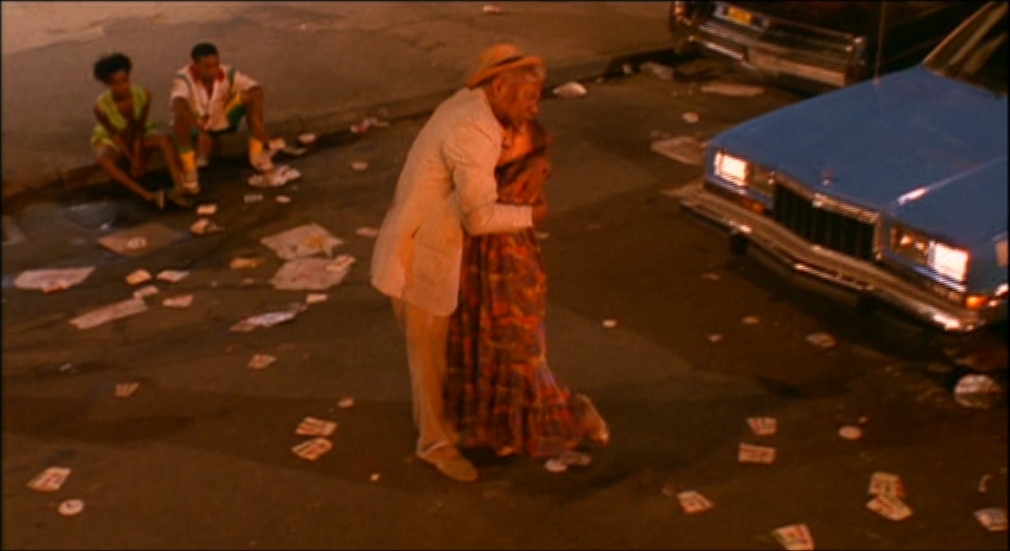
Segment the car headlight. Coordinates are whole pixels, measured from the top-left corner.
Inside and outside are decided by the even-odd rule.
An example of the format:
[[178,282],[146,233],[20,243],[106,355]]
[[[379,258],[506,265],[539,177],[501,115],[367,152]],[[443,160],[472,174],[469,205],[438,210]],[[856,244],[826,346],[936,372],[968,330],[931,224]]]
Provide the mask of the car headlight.
[[970,256],[968,252],[932,239],[923,234],[910,229],[895,225],[891,231],[891,248],[893,252],[914,263],[926,266],[939,274],[959,283],[963,283],[966,275]]
[[716,176],[741,188],[750,187],[770,197],[772,196],[772,175],[770,171],[759,165],[720,150],[715,153],[713,160],[713,170]]

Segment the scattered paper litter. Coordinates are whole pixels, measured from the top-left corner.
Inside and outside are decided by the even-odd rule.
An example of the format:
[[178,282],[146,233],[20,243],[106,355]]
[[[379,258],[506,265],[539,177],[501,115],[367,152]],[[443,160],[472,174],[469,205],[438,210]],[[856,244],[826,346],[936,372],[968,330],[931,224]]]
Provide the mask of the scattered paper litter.
[[894,521],[900,521],[912,516],[912,510],[898,498],[890,495],[877,495],[866,504],[867,508],[876,513],[884,517]]
[[789,551],[812,551],[815,549],[812,534],[806,524],[793,524],[776,529],[772,533],[777,542]]
[[185,235],[156,222],[152,222],[104,236],[97,240],[100,245],[118,254],[129,257],[139,256],[180,239]]
[[250,177],[248,181],[249,186],[257,188],[272,188],[281,187],[292,181],[299,179],[302,175],[298,170],[286,165],[277,165],[272,172],[264,174],[256,174]]
[[868,491],[870,495],[897,497],[901,499],[905,498],[905,492],[899,476],[891,473],[877,471],[872,474]]
[[487,4],[482,7],[482,12],[485,14],[500,14],[501,10],[499,6],[495,4]]
[[275,197],[275,201],[280,204],[289,204],[292,200],[290,196],[284,195],[279,195]]
[[552,458],[545,461],[544,466],[545,469],[552,473],[558,474],[567,471],[568,465],[566,464],[558,458]]
[[28,487],[34,490],[42,492],[54,492],[59,490],[65,482],[72,470],[65,467],[49,467],[37,475],[28,483]]
[[133,294],[134,298],[145,298],[159,293],[159,289],[153,285],[148,285],[137,290]]
[[310,293],[306,295],[305,303],[310,305],[328,301],[329,294],[324,293]]
[[255,354],[248,363],[248,368],[258,370],[264,369],[275,362],[278,359],[274,356],[265,354]]
[[355,171],[361,172],[367,170],[369,163],[364,161],[356,161],[351,163],[351,168]]
[[725,338],[722,334],[712,334],[708,336],[708,340],[713,343],[715,343],[719,342]]
[[332,449],[332,442],[328,439],[324,437],[316,437],[297,445],[292,448],[293,453],[306,460],[314,461]]
[[738,462],[743,463],[770,464],[774,462],[776,454],[776,449],[771,447],[753,445],[740,442],[738,456]]
[[829,334],[825,332],[818,332],[810,334],[806,338],[807,341],[816,346],[823,348],[830,348],[836,345],[835,339]]
[[310,145],[316,141],[317,137],[314,133],[303,133],[298,136],[298,141],[303,145]]
[[137,314],[147,311],[148,307],[143,299],[134,297],[89,312],[68,321],[79,329],[84,330],[99,326],[105,323]]
[[690,165],[701,165],[703,161],[703,152],[702,145],[694,137],[681,135],[659,140],[653,141],[651,145],[651,150],[655,152],[666,156],[679,162]]
[[299,147],[291,145],[287,145],[281,150],[284,154],[297,157],[306,154],[308,150],[303,147]]
[[161,281],[172,283],[176,283],[188,276],[190,272],[181,270],[163,270],[157,274],[157,279]]
[[337,427],[337,423],[308,416],[302,420],[296,429],[296,434],[304,436],[329,436],[334,432]]
[[716,281],[720,280],[720,276],[718,274],[714,273],[706,273],[702,275],[702,278],[708,280],[712,281]]
[[127,398],[133,395],[139,387],[139,383],[135,382],[130,382],[128,383],[119,383],[115,386],[114,393],[115,398]]
[[777,431],[777,419],[773,417],[751,417],[747,419],[747,423],[752,432],[757,436],[767,436],[774,435]]
[[198,206],[195,213],[199,216],[210,216],[215,214],[217,210],[217,204],[205,204]]
[[677,493],[677,498],[682,509],[685,514],[693,514],[703,512],[712,509],[714,504],[698,492],[694,490]]
[[286,140],[282,137],[278,137],[270,140],[268,145],[269,153],[273,154],[286,148],[287,146]]
[[602,321],[602,326],[605,328],[611,329],[617,327],[618,323],[617,320],[611,319],[606,319]]
[[131,285],[137,285],[151,280],[153,277],[146,269],[140,269],[133,272],[126,276],[126,282]]
[[555,95],[562,98],[578,98],[586,95],[587,91],[585,87],[579,83],[574,81],[571,81],[554,88],[552,92]]
[[369,480],[374,483],[379,481],[381,477],[382,476],[378,473],[372,473],[370,476]]
[[639,67],[640,72],[649,72],[661,80],[668,81],[673,79],[674,72],[672,68],[652,61],[643,63]]
[[223,231],[223,227],[219,226],[210,219],[208,218],[201,218],[192,224],[189,229],[192,234],[197,235],[203,235]]
[[147,239],[142,236],[136,236],[138,237],[133,237],[127,240],[125,244],[126,248],[133,251],[141,250],[147,247],[148,243]]
[[349,255],[341,255],[333,260],[318,258],[299,258],[285,262],[270,281],[271,285],[278,290],[302,290],[323,291],[342,282],[349,272],[351,265],[356,261]]
[[21,273],[14,281],[15,287],[26,290],[40,290],[44,292],[48,289],[50,292],[57,289],[62,290],[81,283],[94,271],[95,267],[78,267],[76,268],[28,270]]
[[969,374],[962,377],[955,386],[954,393],[955,401],[963,407],[975,409],[988,409],[1001,401],[1003,396],[1003,390],[991,377],[981,374]]
[[84,508],[84,502],[79,499],[70,499],[61,502],[57,509],[59,514],[67,517],[74,516],[82,512]]
[[686,112],[682,114],[682,119],[689,124],[695,124],[699,122],[700,118],[697,113],[691,112]]
[[988,490],[988,483],[992,477],[988,474],[984,474],[979,481],[978,490],[979,493],[986,493]]
[[851,425],[847,425],[840,428],[838,432],[839,436],[848,440],[856,440],[862,437],[862,430],[858,427]]
[[1007,529],[1007,515],[1005,509],[994,507],[989,508],[985,508],[975,511],[974,515],[978,522],[990,532],[1005,532]]
[[760,323],[760,318],[757,316],[747,316],[742,319],[742,323],[746,325],[756,325]]
[[719,82],[704,84],[701,88],[701,92],[722,95],[744,97],[750,97],[762,94],[765,88],[757,86]]
[[370,238],[374,238],[378,236],[379,231],[377,228],[369,227],[360,227],[355,230],[356,235],[363,237]]
[[188,308],[192,303],[194,298],[194,294],[186,294],[173,297],[167,298],[162,301],[162,306],[173,308]]
[[260,202],[262,201],[264,197],[262,193],[252,193],[250,194],[244,194],[243,199],[244,203],[248,204]]
[[591,463],[592,457],[587,453],[575,450],[567,450],[560,455],[557,459],[567,466],[587,467]]
[[349,409],[355,405],[355,399],[352,397],[343,397],[338,403],[338,407],[342,409]]
[[322,253],[328,256],[332,256],[332,248],[344,244],[342,240],[331,235],[326,229],[315,223],[309,223],[262,238],[259,243],[273,250],[281,259],[288,260],[312,256]]
[[305,307],[304,305],[295,303],[286,310],[274,311],[252,316],[245,319],[232,326],[229,330],[231,332],[250,332],[258,328],[268,328],[294,319]]
[[229,268],[232,270],[251,269],[257,267],[265,261],[265,258],[255,257],[235,257],[230,261]]

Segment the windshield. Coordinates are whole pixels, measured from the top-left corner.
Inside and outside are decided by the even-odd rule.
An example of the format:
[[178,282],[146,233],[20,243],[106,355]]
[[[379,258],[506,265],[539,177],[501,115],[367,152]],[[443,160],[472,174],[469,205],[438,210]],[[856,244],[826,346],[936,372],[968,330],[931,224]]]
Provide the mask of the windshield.
[[930,54],[924,62],[925,66],[948,77],[957,79],[986,88],[1000,95],[1007,95],[1007,44],[1008,40],[1007,27],[1008,4],[1003,2],[994,2],[987,5],[971,18],[969,22],[954,32]]

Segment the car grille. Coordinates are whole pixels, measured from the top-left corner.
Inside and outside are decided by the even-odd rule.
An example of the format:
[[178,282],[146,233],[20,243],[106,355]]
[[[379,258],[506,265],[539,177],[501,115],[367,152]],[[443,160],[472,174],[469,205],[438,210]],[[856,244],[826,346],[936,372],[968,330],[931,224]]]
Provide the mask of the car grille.
[[841,253],[863,260],[872,260],[874,255],[874,225],[836,212],[814,207],[811,200],[782,185],[777,185],[775,189],[774,204],[771,215],[778,223],[810,242]]

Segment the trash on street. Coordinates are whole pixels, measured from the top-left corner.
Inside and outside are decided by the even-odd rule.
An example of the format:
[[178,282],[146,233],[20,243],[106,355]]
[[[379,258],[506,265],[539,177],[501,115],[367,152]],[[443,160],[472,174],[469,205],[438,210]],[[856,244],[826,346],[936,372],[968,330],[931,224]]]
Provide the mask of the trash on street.
[[617,327],[618,323],[617,320],[611,319],[607,319],[603,320],[602,325],[604,328],[611,329]]
[[775,461],[776,449],[772,447],[759,446],[743,443],[739,444],[738,460],[740,463],[771,464]]
[[298,142],[303,145],[311,145],[316,141],[317,137],[314,133],[303,133],[298,136]]
[[1007,529],[1007,515],[1005,509],[994,507],[978,509],[974,514],[978,522],[990,532],[1005,532]]
[[894,521],[900,521],[906,519],[912,515],[912,510],[903,502],[899,498],[888,495],[877,495],[867,503],[866,507],[872,511],[884,517]]
[[776,529],[772,533],[777,542],[789,551],[813,551],[815,547],[811,532],[806,524],[793,524]]
[[[100,245],[122,256],[132,257],[144,254],[183,238],[183,234],[156,222],[152,222],[104,236],[97,240]],[[133,240],[131,247],[131,240],[142,237],[146,245],[139,248],[134,248],[138,242]]]
[[296,429],[296,434],[304,436],[331,436],[337,427],[337,423],[308,416],[302,420]]
[[81,283],[94,271],[95,267],[80,267],[76,268],[27,270],[21,273],[14,281],[15,288],[26,290],[40,290],[44,292],[51,292],[57,290],[63,290]]
[[963,407],[975,409],[987,409],[997,404],[1002,400],[1004,391],[991,377],[981,374],[969,374],[962,377],[955,386],[954,393],[955,401]]
[[293,303],[288,309],[264,313],[246,318],[232,326],[229,330],[231,332],[250,332],[259,328],[268,328],[294,319],[299,313],[305,309],[303,304]]
[[153,285],[148,285],[135,291],[132,295],[136,298],[144,298],[160,293],[159,289]]
[[693,514],[703,512],[713,508],[713,503],[697,491],[690,490],[678,493],[677,498],[682,509],[685,514]]
[[378,236],[378,229],[371,227],[360,227],[355,230],[356,235],[363,237],[370,238],[374,238]]
[[714,273],[706,273],[702,275],[702,278],[708,280],[712,281],[716,281],[720,280],[720,276],[718,274]]
[[200,218],[189,227],[190,232],[195,235],[203,235],[223,231],[224,228],[218,225],[208,218]]
[[568,465],[563,462],[557,458],[551,458],[546,460],[544,464],[545,469],[552,473],[558,474],[567,471]]
[[299,147],[292,145],[287,145],[279,150],[288,156],[298,157],[303,155],[307,153],[307,149],[303,147]]
[[173,297],[167,298],[162,301],[162,306],[173,308],[188,308],[192,303],[194,298],[194,294],[186,294]]
[[150,272],[144,269],[140,269],[133,272],[126,276],[126,280],[128,284],[132,285],[136,285],[150,281],[153,277]]
[[260,243],[273,250],[281,259],[288,260],[313,256],[322,253],[329,257],[332,253],[333,248],[342,244],[342,240],[331,235],[326,229],[315,223],[309,223],[261,239]]
[[984,474],[979,481],[978,490],[979,493],[986,493],[988,490],[988,483],[992,477],[988,474]]
[[554,88],[551,92],[555,95],[562,98],[578,98],[586,95],[587,91],[585,87],[579,83],[574,81],[571,81]]
[[378,473],[372,473],[369,478],[370,482],[374,483],[379,481],[381,477],[382,476]]
[[365,161],[353,161],[350,165],[354,171],[361,172],[365,171],[369,167],[369,163]]
[[653,141],[651,145],[652,151],[666,156],[684,164],[693,165],[701,165],[703,160],[703,149],[699,141],[690,136],[682,135],[659,140]]
[[72,470],[65,467],[50,467],[37,475],[28,483],[28,487],[34,490],[42,492],[54,492],[59,490],[65,482]]
[[747,424],[755,436],[767,436],[774,435],[777,431],[777,419],[773,417],[747,417]]
[[57,509],[57,510],[60,515],[68,517],[77,515],[84,510],[84,502],[79,499],[70,499],[61,502]]
[[190,272],[182,270],[174,270],[166,269],[168,270],[163,270],[157,274],[156,278],[161,281],[172,283],[176,283],[188,276]]
[[757,316],[746,316],[742,319],[742,323],[746,325],[756,325],[760,323],[760,318]]
[[275,362],[278,359],[274,356],[265,354],[256,354],[249,360],[248,367],[251,369],[259,370],[264,369]]
[[96,327],[105,323],[141,313],[149,309],[143,299],[132,297],[132,298],[109,305],[89,312],[70,320],[70,323],[79,329],[84,330]]
[[806,337],[807,341],[816,346],[827,349],[836,345],[835,339],[829,334],[825,332],[817,332],[811,334]]
[[850,440],[856,440],[862,437],[862,430],[858,427],[851,425],[847,425],[840,428],[838,432],[839,436],[845,439]]
[[351,126],[349,130],[353,133],[358,134],[364,133],[374,127],[388,127],[389,123],[386,121],[381,121],[373,117],[367,117],[357,124]]
[[256,257],[235,257],[230,261],[229,268],[232,270],[249,269],[256,268],[266,260],[264,258]]
[[298,170],[286,165],[277,165],[272,172],[264,174],[256,174],[250,177],[248,181],[249,186],[257,188],[272,188],[281,187],[292,181],[299,179],[302,175]]
[[354,406],[356,400],[352,397],[343,397],[338,403],[338,407],[342,409],[348,409]]
[[482,12],[485,14],[500,14],[501,10],[499,5],[495,4],[487,4],[482,7]]
[[147,247],[148,243],[146,237],[141,236],[130,238],[126,243],[126,248],[130,250],[135,251],[143,249]]
[[204,204],[199,206],[196,210],[196,214],[199,216],[210,216],[215,214],[217,210],[217,204]]
[[314,461],[332,449],[332,442],[324,437],[316,437],[297,445],[292,448],[293,453],[306,460]]
[[244,204],[250,204],[260,202],[263,200],[263,193],[253,193],[249,194],[245,194],[243,197]]
[[130,382],[128,383],[119,383],[115,386],[114,393],[115,398],[127,398],[133,395],[139,387],[139,383],[135,382]]
[[275,201],[280,204],[289,204],[292,200],[290,196],[284,195],[279,195],[275,197]]
[[906,497],[902,482],[899,476],[891,473],[877,471],[872,474],[868,492],[871,495],[896,497],[902,499]]
[[724,339],[724,335],[720,334],[711,334],[708,336],[708,340],[712,343],[717,343],[723,340]]
[[654,62],[644,62],[639,67],[640,72],[649,72],[661,80],[668,81],[673,80],[674,70],[670,67]]
[[686,123],[691,124],[695,124],[699,122],[700,118],[697,113],[691,112],[686,112],[682,114],[682,118]]
[[306,295],[305,303],[309,305],[314,304],[325,302],[329,299],[329,295],[325,293],[310,293]]
[[592,457],[587,453],[575,450],[567,450],[560,455],[557,459],[568,466],[587,467],[592,461]]
[[720,82],[707,83],[701,87],[701,92],[706,93],[742,97],[752,97],[763,93],[764,88],[758,86]]
[[350,265],[354,263],[354,259],[349,255],[341,255],[333,260],[318,258],[298,258],[285,262],[270,281],[271,285],[278,290],[304,290],[323,291],[342,282],[350,270]]

